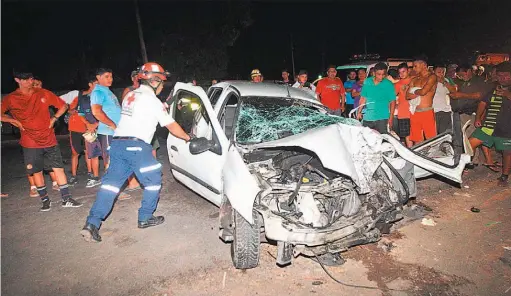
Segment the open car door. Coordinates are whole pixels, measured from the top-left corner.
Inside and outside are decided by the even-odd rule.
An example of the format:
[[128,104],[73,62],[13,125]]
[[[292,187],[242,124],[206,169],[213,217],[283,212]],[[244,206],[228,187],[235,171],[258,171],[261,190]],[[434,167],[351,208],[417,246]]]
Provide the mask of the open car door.
[[170,107],[170,111],[177,123],[180,124],[184,131],[193,137],[207,139],[211,147],[202,153],[192,154],[190,150],[190,144],[169,134],[167,140],[167,146],[171,170],[175,178],[194,191],[219,207],[221,202],[223,185],[222,182],[222,171],[226,157],[229,143],[217,119],[208,97],[202,88],[178,82],[174,87],[173,96],[173,102]]

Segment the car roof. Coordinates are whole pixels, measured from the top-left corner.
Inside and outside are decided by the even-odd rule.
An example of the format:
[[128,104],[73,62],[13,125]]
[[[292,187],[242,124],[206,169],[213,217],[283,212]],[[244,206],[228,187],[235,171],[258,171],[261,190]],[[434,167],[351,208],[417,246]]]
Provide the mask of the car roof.
[[358,61],[360,62],[356,62],[340,66],[339,66],[336,68],[337,70],[350,69],[365,68],[372,67],[378,63],[380,61]]
[[230,86],[236,89],[242,97],[258,96],[261,97],[290,97],[303,100],[320,105],[323,105],[318,101],[316,100],[314,96],[302,90],[288,86],[269,82],[255,83],[248,81],[223,81],[211,87],[221,87],[225,88]]

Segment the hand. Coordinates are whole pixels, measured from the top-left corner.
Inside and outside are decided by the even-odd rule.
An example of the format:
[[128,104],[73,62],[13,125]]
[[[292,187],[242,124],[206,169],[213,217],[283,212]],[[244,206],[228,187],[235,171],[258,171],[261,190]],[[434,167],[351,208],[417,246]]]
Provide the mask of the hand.
[[415,94],[409,94],[407,98],[409,100],[415,99],[420,96],[417,95]]
[[87,131],[90,132],[94,132],[96,129],[98,125],[96,124],[92,124],[86,123]]
[[53,128],[54,125],[57,120],[57,119],[56,117],[52,117],[50,121],[49,129],[50,127],[50,129]]
[[21,123],[21,122],[18,121],[18,120],[14,120],[11,122],[10,123],[18,128],[23,131],[25,130]]
[[474,125],[476,128],[480,128],[482,125],[482,123],[480,119],[476,119]]
[[359,120],[359,122],[362,118],[362,114],[360,111],[357,115],[357,120]]
[[511,91],[503,89],[497,89],[496,92],[497,95],[505,97],[509,99],[511,99]]
[[116,126],[114,123],[113,125],[109,125],[108,127],[113,130],[117,129],[116,128]]
[[449,94],[450,98],[452,99],[456,99],[460,98],[460,93],[456,92]]
[[393,117],[390,117],[388,121],[389,129],[390,130],[392,130],[393,124]]

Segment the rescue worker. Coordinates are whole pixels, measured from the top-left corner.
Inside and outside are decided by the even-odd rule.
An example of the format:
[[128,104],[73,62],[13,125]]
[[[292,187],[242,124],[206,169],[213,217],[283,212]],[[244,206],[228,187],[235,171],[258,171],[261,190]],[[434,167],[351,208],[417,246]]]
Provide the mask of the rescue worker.
[[190,136],[184,132],[180,125],[175,122],[157,96],[162,91],[164,82],[167,78],[166,73],[162,67],[155,63],[146,63],[141,68],[138,75],[141,87],[128,93],[123,101],[120,121],[116,128],[110,150],[111,158],[110,166],[102,179],[102,184],[90,212],[84,227],[80,233],[87,242],[101,242],[99,231],[101,223],[111,210],[115,199],[125,181],[134,173],[144,187],[144,191],[141,206],[138,212],[138,228],[147,228],[164,223],[164,216],[153,216],[157,204],[162,181],[161,172],[162,165],[152,155],[151,140],[155,132],[157,124],[164,126],[175,136],[186,141],[190,141]]

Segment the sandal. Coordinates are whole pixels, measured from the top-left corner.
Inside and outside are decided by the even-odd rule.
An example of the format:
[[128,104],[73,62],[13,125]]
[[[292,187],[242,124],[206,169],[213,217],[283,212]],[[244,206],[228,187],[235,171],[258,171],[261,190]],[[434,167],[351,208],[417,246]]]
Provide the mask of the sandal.
[[483,164],[481,165],[496,173],[500,172],[499,166],[495,164]]

